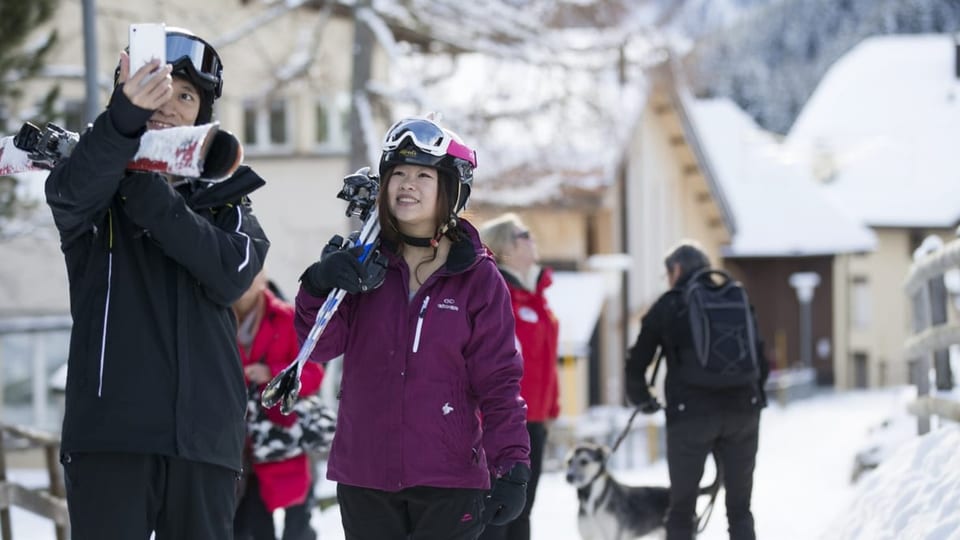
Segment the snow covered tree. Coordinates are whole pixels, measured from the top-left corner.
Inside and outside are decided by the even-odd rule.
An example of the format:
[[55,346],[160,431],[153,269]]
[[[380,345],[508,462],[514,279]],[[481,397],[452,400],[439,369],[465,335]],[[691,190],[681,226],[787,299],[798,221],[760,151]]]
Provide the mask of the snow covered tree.
[[[38,75],[43,67],[47,56],[57,42],[57,35],[55,30],[42,37],[36,42],[26,42],[37,27],[50,19],[59,3],[59,0],[32,0],[28,2],[0,2],[0,74],[0,127],[6,133],[19,127],[19,123],[10,117],[10,101],[23,98],[24,81]],[[58,92],[57,88],[53,88],[41,99],[38,113],[49,113]]]
[[[19,128],[21,119],[12,117],[13,102],[23,98],[24,82],[40,73],[47,56],[57,41],[56,31],[51,31],[36,42],[26,41],[37,27],[50,19],[60,0],[31,0],[26,2],[8,1],[0,2],[0,69],[0,128],[5,135],[15,133]],[[16,193],[16,181],[9,177],[0,177],[0,217],[11,217],[16,211],[18,204]],[[33,116],[40,118],[50,118],[59,88],[55,86],[45,95],[39,99]]]
[[863,39],[874,35],[894,33],[946,33],[960,31],[960,0],[728,0],[728,4],[742,3],[739,10],[727,6],[727,11],[716,9],[722,2],[708,4],[720,12],[714,13],[707,9],[705,0],[689,0],[678,15],[678,24],[696,43],[686,63],[696,93],[701,96],[729,96],[768,130],[786,134],[804,104],[830,66]]

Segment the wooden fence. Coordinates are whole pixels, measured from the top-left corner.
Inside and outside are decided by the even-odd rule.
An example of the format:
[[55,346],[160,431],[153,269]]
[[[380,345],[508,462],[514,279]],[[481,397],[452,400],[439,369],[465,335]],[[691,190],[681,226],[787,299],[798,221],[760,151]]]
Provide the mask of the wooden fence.
[[[27,510],[50,520],[58,540],[66,540],[69,536],[69,524],[62,471],[59,461],[60,440],[57,435],[26,427],[0,423],[0,539],[13,540],[10,508],[14,506]],[[43,333],[70,330],[71,320],[68,314],[47,316],[10,318],[0,319],[0,338],[10,335],[24,334],[36,337],[31,358],[34,379],[31,384],[34,394],[34,409],[44,413],[48,381],[44,367],[47,363],[46,353],[41,340]],[[9,480],[7,468],[7,457],[11,452],[38,451],[42,452],[45,459],[48,478],[48,487],[33,489]]]
[[[13,540],[10,507],[16,506],[52,520],[55,530],[57,540],[66,540],[69,535],[69,519],[65,497],[65,491],[59,457],[60,441],[55,435],[23,427],[0,424],[0,532],[3,540]],[[5,455],[9,452],[40,448],[45,458],[49,484],[47,488],[31,489],[8,480]]]
[[956,400],[931,394],[930,373],[933,368],[935,375],[935,386],[938,391],[953,390],[954,379],[950,364],[950,346],[960,344],[960,323],[948,317],[951,292],[947,289],[944,277],[950,271],[960,271],[960,238],[929,250],[925,253],[917,256],[908,273],[904,287],[912,308],[912,333],[905,342],[905,357],[911,360],[912,370],[911,377],[917,387],[917,400],[909,405],[908,410],[918,417],[918,433],[923,434],[930,431],[930,416],[937,416],[960,422],[960,404]]

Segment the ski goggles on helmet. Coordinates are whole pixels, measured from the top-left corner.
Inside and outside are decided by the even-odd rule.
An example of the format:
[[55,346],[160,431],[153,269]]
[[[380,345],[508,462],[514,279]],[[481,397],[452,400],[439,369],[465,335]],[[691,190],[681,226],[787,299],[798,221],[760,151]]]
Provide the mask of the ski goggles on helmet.
[[215,98],[220,98],[222,90],[222,63],[218,54],[207,42],[196,36],[185,33],[167,31],[166,37],[166,46],[167,62],[173,66],[174,72],[186,70],[191,77],[198,84],[209,90],[213,91]]
[[384,152],[395,150],[407,142],[414,144],[420,151],[434,156],[441,157],[448,155],[465,160],[472,166],[476,168],[477,160],[475,151],[458,141],[453,133],[426,119],[413,118],[399,121],[392,126],[385,137],[382,148]]

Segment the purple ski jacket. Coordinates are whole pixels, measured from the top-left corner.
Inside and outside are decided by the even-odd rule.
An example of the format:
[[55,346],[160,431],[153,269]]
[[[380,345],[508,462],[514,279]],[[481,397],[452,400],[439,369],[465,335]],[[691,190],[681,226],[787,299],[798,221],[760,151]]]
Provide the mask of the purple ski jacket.
[[[346,296],[320,338],[310,360],[324,362],[344,354],[337,428],[329,459],[327,478],[338,483],[393,492],[416,486],[489,489],[490,477],[505,474],[518,461],[529,465],[529,437],[525,427],[526,405],[519,393],[523,362],[516,347],[514,321],[508,289],[490,254],[482,245],[474,227],[461,219],[460,226],[469,238],[453,244],[446,264],[427,279],[411,300],[409,293],[409,270],[404,260],[383,243],[383,252],[390,260],[383,285],[371,292]],[[296,300],[296,328],[301,343],[309,331],[325,298],[313,297],[301,287]]]

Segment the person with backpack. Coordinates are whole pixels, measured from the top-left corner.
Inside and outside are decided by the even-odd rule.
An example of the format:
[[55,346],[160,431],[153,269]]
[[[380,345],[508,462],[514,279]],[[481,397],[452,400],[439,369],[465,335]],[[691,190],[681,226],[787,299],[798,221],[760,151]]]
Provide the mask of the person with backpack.
[[698,527],[695,516],[698,490],[707,456],[714,452],[723,471],[729,535],[732,540],[756,540],[754,520],[750,507],[758,440],[760,413],[766,402],[763,387],[769,371],[752,308],[742,285],[721,270],[711,268],[708,257],[696,242],[684,241],[670,251],[665,260],[670,289],[659,298],[642,319],[641,330],[626,362],[626,388],[628,399],[649,415],[660,409],[660,404],[650,391],[646,376],[647,366],[666,357],[665,399],[668,468],[670,480],[670,506],[666,524],[667,540],[689,540],[694,538]]

